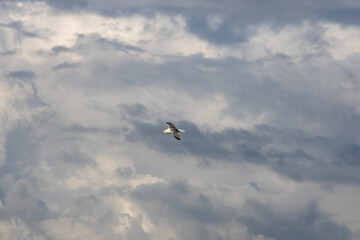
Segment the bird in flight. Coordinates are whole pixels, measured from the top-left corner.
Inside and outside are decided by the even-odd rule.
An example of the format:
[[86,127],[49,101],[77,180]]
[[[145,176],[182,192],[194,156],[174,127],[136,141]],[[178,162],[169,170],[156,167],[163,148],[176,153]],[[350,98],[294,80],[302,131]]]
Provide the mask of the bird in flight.
[[176,126],[172,123],[168,122],[164,122],[169,126],[168,129],[164,130],[162,133],[172,134],[177,140],[181,140],[179,133],[180,132],[185,132],[185,130],[180,129],[176,128]]

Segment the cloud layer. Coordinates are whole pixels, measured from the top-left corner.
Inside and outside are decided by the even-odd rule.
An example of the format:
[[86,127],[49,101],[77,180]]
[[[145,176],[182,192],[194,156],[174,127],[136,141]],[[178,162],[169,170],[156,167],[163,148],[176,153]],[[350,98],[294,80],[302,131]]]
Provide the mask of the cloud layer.
[[[360,214],[357,200],[360,196],[360,95],[359,90],[360,38],[359,3],[355,1],[278,1],[274,3],[247,1],[182,1],[178,3],[165,1],[133,1],[129,3],[108,0],[99,2],[90,0],[68,1],[49,0],[45,1],[1,1],[0,9],[0,239],[236,239],[259,240],[312,239],[358,239],[360,235]],[[171,121],[184,130],[181,142],[160,133],[166,128],[165,121]]]

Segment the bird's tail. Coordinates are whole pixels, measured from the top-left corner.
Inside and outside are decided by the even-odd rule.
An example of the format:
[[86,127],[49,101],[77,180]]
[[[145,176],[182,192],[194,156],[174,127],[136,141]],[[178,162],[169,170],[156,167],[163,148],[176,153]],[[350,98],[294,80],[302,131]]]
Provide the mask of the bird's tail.
[[185,132],[186,131],[182,129],[178,129],[180,133],[181,132]]

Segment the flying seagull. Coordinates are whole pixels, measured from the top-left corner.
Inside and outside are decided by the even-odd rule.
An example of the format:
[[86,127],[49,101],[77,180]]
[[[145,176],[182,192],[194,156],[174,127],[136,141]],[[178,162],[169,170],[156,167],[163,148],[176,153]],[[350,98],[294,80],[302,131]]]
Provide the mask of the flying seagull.
[[179,133],[180,132],[184,132],[186,131],[181,129],[175,128],[177,127],[173,124],[169,122],[166,122],[166,124],[170,127],[162,132],[163,133],[172,134],[177,140],[181,140]]

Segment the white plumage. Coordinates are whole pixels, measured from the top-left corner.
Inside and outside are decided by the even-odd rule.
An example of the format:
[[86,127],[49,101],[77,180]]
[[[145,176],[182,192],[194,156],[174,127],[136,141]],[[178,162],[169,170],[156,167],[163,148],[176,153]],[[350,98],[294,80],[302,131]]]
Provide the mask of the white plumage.
[[164,122],[170,127],[162,132],[163,133],[172,134],[177,140],[181,140],[179,133],[180,132],[184,132],[186,131],[181,129],[175,128],[177,127],[173,124],[169,122]]

